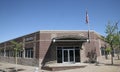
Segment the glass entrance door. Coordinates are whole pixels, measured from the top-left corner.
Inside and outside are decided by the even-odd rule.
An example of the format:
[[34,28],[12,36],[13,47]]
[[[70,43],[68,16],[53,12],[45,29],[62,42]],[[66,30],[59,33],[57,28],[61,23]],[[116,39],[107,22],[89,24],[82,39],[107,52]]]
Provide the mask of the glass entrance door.
[[63,52],[63,62],[75,62],[75,50],[73,49],[63,49],[62,52],[63,50],[62,54]]
[[74,53],[75,55],[74,50],[69,50],[69,60],[70,62],[74,62],[75,58]]
[[70,62],[75,63],[76,62],[80,62],[80,48],[78,47],[57,47],[57,63],[61,63]]
[[68,62],[68,58],[69,54],[68,56],[68,50],[63,50],[63,62]]

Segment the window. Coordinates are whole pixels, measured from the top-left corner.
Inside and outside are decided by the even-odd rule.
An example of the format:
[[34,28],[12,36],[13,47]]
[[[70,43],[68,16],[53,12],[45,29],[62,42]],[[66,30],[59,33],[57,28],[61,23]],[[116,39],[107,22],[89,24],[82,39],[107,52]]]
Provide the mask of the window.
[[4,51],[3,48],[0,52],[0,56],[4,56]]
[[75,62],[80,62],[80,50],[79,49],[75,49]]
[[31,41],[35,40],[34,39],[34,37],[27,37],[29,38],[25,38],[25,40],[26,42]]
[[25,57],[28,58],[33,58],[33,48],[26,48],[25,51]]
[[106,54],[105,48],[103,47],[101,47],[101,54],[102,56]]
[[17,57],[22,57],[23,51],[18,51],[17,53]]
[[9,50],[6,50],[6,56],[9,57]]
[[9,50],[9,57],[14,57],[14,50]]
[[[6,56],[9,57],[15,57],[15,51],[13,50],[6,50]],[[22,57],[23,51],[18,51],[17,53],[17,57]]]
[[62,63],[62,49],[60,50],[59,48],[57,51],[57,63]]

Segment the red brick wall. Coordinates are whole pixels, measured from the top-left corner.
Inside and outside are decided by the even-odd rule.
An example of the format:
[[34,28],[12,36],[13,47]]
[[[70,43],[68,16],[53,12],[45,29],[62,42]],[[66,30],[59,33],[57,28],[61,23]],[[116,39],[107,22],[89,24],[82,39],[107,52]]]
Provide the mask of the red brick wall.
[[[35,44],[36,49],[35,50],[35,58],[40,59],[44,59],[48,51],[48,55],[47,57],[52,59],[56,59],[56,44],[55,44],[52,45],[52,39],[58,37],[65,36],[74,35],[79,36],[83,36],[87,38],[88,36],[88,31],[39,31],[34,33],[33,33],[17,38],[12,40],[16,40],[18,42],[24,42],[24,40],[25,42],[24,44],[25,48],[33,47]],[[87,56],[87,53],[92,50],[96,49],[98,57],[99,55],[100,57],[100,47],[103,46],[104,46],[104,41],[100,40],[100,36],[95,32],[94,31],[90,31],[90,43],[87,43],[87,42],[83,44],[84,48],[84,52],[85,50],[84,54],[81,54]],[[11,45],[9,41],[7,41],[3,43],[0,43],[0,47],[3,47],[4,49],[6,43],[6,47],[10,45]],[[28,37],[33,37],[33,40],[29,41],[26,41],[25,40],[26,38],[30,38]],[[62,43],[58,43],[60,44],[57,44],[58,45],[62,45]],[[75,45],[74,43],[71,43],[71,45]],[[77,45],[79,44],[75,44]]]
[[[40,34],[40,57],[39,55],[40,59],[44,59],[51,45],[52,39],[58,37],[65,36],[74,35],[83,36],[87,38],[88,36],[88,31],[41,31]],[[87,56],[88,52],[93,51],[91,50],[96,50],[97,55],[100,56],[100,51],[101,41],[98,40],[100,40],[100,36],[95,32],[94,31],[90,31],[90,43],[87,43],[87,42],[83,44],[83,45],[85,49],[84,48],[85,53],[84,51],[85,54],[81,54],[86,56],[85,57]],[[52,50],[50,51],[55,53],[52,54],[57,54],[56,53],[56,48],[50,48],[55,50],[55,52]],[[60,44],[56,44],[58,45],[62,45],[62,43],[58,43]],[[71,46],[73,44],[74,45],[76,44],[71,43]],[[47,56],[49,60],[50,60],[49,57],[50,56]],[[51,47],[55,47],[57,46],[53,46]],[[53,55],[52,56],[52,58],[54,58]],[[55,57],[57,56],[55,55],[54,55]],[[50,52],[49,55],[51,54]]]

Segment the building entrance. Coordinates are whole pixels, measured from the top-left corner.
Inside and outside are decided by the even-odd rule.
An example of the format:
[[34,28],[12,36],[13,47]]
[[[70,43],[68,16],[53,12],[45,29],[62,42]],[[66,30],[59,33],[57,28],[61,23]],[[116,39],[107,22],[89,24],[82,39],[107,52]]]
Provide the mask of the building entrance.
[[75,62],[75,49],[62,49],[63,53],[62,51],[63,55],[62,57],[64,57],[62,59],[64,60],[61,62]]
[[57,47],[57,63],[71,63],[80,62],[80,51],[79,47]]

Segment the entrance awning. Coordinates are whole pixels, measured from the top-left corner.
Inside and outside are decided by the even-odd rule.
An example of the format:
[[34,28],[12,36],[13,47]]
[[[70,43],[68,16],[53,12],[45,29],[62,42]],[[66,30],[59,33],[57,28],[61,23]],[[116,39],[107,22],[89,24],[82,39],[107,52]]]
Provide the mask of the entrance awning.
[[69,35],[65,36],[62,36],[54,38],[53,37],[53,42],[87,42],[88,40],[88,38],[82,36],[74,35]]

